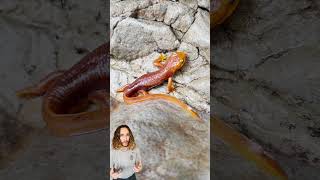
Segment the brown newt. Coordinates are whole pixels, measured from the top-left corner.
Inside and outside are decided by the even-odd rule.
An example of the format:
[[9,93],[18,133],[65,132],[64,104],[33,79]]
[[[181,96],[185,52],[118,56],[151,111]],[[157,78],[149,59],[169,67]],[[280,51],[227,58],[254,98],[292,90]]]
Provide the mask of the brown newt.
[[[25,98],[34,98],[39,96],[43,96],[42,110],[42,114],[48,128],[55,136],[69,136],[81,134],[99,130],[107,127],[109,118],[109,74],[109,42],[100,46],[84,57],[77,63],[67,70],[60,70],[53,72],[48,75],[38,83],[32,86],[22,89],[16,93],[18,97]],[[99,109],[90,111],[86,111],[91,103],[94,103],[98,105]]]
[[123,98],[125,103],[131,104],[148,100],[152,100],[161,99],[168,101],[177,105],[181,107],[192,115],[192,117],[196,118],[197,120],[201,120],[196,112],[190,107],[180,100],[172,96],[167,95],[163,94],[149,94],[147,91],[156,86],[160,85],[164,83],[164,81],[168,80],[167,91],[170,92],[174,91],[173,80],[173,75],[186,63],[187,55],[183,52],[176,52],[167,58],[162,54],[155,60],[153,64],[159,68],[157,71],[152,72],[145,74],[138,78],[133,82],[122,87],[117,90],[117,92],[123,92]]

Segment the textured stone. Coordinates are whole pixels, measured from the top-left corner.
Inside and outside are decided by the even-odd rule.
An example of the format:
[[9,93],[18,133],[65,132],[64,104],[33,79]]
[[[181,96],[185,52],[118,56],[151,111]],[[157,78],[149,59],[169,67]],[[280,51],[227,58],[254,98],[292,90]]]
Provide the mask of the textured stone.
[[193,13],[194,15],[194,10],[191,9],[184,5],[180,3],[170,3],[172,4],[168,4],[167,11],[164,18],[164,22],[168,25],[171,25],[173,28],[183,32],[186,32],[189,28],[192,23],[193,23],[194,19]]
[[40,80],[41,76],[52,69],[55,69],[54,45],[49,36],[44,31],[35,31],[27,27],[20,27],[13,22],[0,19],[1,26],[0,31],[2,36],[1,40],[1,44],[6,44],[0,49],[3,59],[0,63],[0,77],[1,81],[4,85],[0,87],[0,93],[2,97],[11,103],[11,107],[10,112],[17,112],[20,103],[14,94],[16,90],[26,86],[26,85]]
[[[195,20],[194,22],[186,33],[183,39],[183,41],[191,44],[196,47],[200,47],[204,49],[209,49],[210,47],[210,35],[209,29],[210,31],[209,24],[210,26],[209,13],[206,11],[204,11],[200,9],[198,9],[198,11],[196,15],[195,16]],[[204,36],[204,34],[207,34],[207,36]]]
[[49,136],[41,112],[41,97],[27,101],[17,98],[15,92],[20,89],[36,83],[49,73],[57,69],[64,69],[68,68],[80,60],[88,51],[93,49],[106,40],[106,14],[109,14],[104,2],[99,0],[89,1],[65,1],[50,1],[36,0],[28,2],[13,0],[0,2],[0,9],[1,13],[0,22],[1,45],[0,50],[2,59],[0,63],[0,77],[2,85],[0,91],[0,179],[19,179],[23,180],[36,179],[102,179],[106,176],[105,172],[108,159],[106,148],[105,130],[93,134],[70,138],[62,139]]
[[[211,38],[211,44],[212,84],[211,110],[219,117],[250,138],[258,142],[273,155],[288,174],[289,179],[317,179],[318,174],[320,154],[319,133],[319,73],[319,56],[320,52],[319,45],[320,37],[319,4],[315,1],[281,1],[241,1],[234,14],[220,27],[212,31]],[[213,169],[218,178],[225,179],[225,172]],[[228,162],[222,167],[232,167],[232,159],[229,166]]]
[[111,133],[110,140],[111,142],[115,129],[122,124],[127,124],[132,130],[136,142],[140,149],[142,155],[143,171],[137,174],[138,178],[143,179],[182,179],[194,179],[209,178],[209,129],[208,122],[204,123],[200,123],[194,119],[186,112],[179,107],[165,101],[151,101],[130,105],[119,104],[119,108],[112,112],[111,117],[110,131]]
[[206,0],[198,0],[198,6],[204,8],[209,11],[210,5],[210,1]]
[[[111,54],[118,59],[126,59],[130,60],[136,58],[143,57],[157,49],[172,50],[178,47],[179,42],[172,32],[169,27],[161,23],[149,21],[138,20],[131,18],[127,18],[118,23],[117,27],[113,30],[113,35],[111,38]],[[131,30],[134,29],[134,31]]]
[[288,2],[284,0],[270,3],[266,1],[251,1],[241,2],[233,15],[228,20],[229,24],[226,23],[227,28],[217,28],[211,35],[215,37],[212,42],[212,47],[215,52],[212,57],[213,62],[219,67],[230,70],[244,70],[249,69],[260,63],[266,58],[273,55],[276,56],[290,49],[304,45],[317,44],[320,39],[318,33],[320,30],[320,20],[318,14],[319,8],[314,1],[305,0]]
[[272,180],[275,178],[261,170],[253,163],[246,160],[242,157],[236,152],[229,148],[227,144],[214,136],[211,141],[211,148],[210,150],[213,155],[214,160],[212,164],[210,164],[211,174],[211,179],[216,179],[233,180],[231,179],[248,180],[256,179],[265,180]]

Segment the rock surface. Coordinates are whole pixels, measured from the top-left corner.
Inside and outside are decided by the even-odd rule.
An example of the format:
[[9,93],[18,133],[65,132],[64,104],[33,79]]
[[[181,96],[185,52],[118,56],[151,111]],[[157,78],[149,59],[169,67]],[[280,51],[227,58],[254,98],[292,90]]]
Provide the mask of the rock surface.
[[253,163],[247,160],[242,157],[236,152],[230,149],[229,146],[218,138],[212,136],[211,140],[211,144],[214,148],[210,149],[212,155],[214,159],[210,165],[211,179],[223,179],[230,180],[234,179],[245,180],[261,179],[262,180],[273,180],[274,178],[260,169]]
[[1,45],[0,52],[2,58],[0,62],[0,78],[1,82],[0,93],[0,179],[84,179],[102,179],[106,176],[105,172],[108,155],[106,149],[105,130],[93,134],[66,139],[56,138],[48,135],[41,113],[41,97],[27,101],[19,99],[15,96],[15,91],[37,82],[49,73],[57,69],[67,69],[77,62],[90,50],[95,48],[106,40],[106,16],[109,12],[105,2],[100,0],[90,1],[90,5],[85,1],[54,1],[36,0],[29,2],[24,2],[16,0],[5,0],[0,2],[0,41]]
[[320,75],[319,63],[320,51],[319,46],[320,38],[319,34],[320,30],[320,11],[318,2],[305,0],[290,2],[282,0],[278,1],[241,1],[235,12],[226,23],[211,33],[211,44],[212,82],[211,111],[250,138],[262,145],[276,157],[291,179],[317,179],[319,175],[320,161],[319,125],[320,111],[319,107],[320,87],[319,81]]
[[111,113],[110,134],[110,142],[112,142],[113,135],[116,128],[122,124],[127,124],[131,129],[137,144],[140,149],[142,157],[142,162],[144,168],[142,172],[137,174],[139,179],[209,179],[210,171],[209,173],[210,158],[209,149],[210,143],[208,131],[209,131],[209,122],[201,123],[192,118],[189,114],[181,110],[181,108],[162,100],[157,100],[130,105],[120,104],[116,110]]

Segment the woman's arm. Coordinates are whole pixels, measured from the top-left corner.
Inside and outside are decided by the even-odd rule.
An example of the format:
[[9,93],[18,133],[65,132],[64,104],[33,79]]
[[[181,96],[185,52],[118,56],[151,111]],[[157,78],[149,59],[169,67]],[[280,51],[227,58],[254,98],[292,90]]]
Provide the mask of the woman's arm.
[[139,172],[142,170],[142,163],[143,162],[139,161],[137,163],[136,161],[134,168],[134,172],[138,173]]
[[135,173],[136,172],[140,172],[142,169],[142,163],[140,151],[137,147],[136,152],[136,160],[134,168]]
[[119,175],[120,173],[114,171],[114,168],[111,168],[110,172],[110,176],[114,179],[118,179],[119,177]]

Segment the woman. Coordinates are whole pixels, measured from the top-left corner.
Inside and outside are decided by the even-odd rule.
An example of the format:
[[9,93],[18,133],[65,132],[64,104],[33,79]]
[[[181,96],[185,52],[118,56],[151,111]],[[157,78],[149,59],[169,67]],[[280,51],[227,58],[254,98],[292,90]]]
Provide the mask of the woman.
[[141,172],[142,168],[142,164],[141,160],[140,151],[137,146],[134,139],[133,135],[130,129],[127,125],[122,125],[118,127],[117,127],[112,140],[111,156],[110,161],[111,168],[110,169],[110,175],[112,179],[123,180],[136,180],[135,172],[136,173]]

